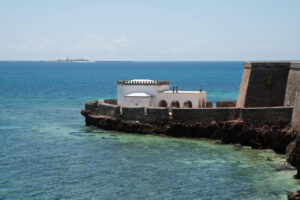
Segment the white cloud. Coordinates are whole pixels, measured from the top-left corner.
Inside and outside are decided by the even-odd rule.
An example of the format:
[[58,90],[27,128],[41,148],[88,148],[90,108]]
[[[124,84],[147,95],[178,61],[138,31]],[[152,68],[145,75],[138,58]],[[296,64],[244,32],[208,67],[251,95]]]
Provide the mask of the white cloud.
[[205,46],[201,40],[199,39],[196,39],[189,41],[181,45],[179,45],[173,48],[169,49],[169,52],[174,53],[179,53],[190,52],[199,50]]
[[35,39],[37,40],[29,39],[23,42],[15,44],[6,44],[2,45],[2,48],[6,49],[20,52],[24,52],[33,51],[33,52],[40,51],[46,51],[55,48],[55,43],[51,40],[47,38],[43,37],[39,37],[41,38]]
[[55,42],[45,37],[41,37],[36,39],[28,39],[24,41],[18,42],[8,43],[4,43],[0,44],[0,48],[17,52],[35,52],[55,50],[55,51],[66,52],[110,52],[119,50],[132,45],[131,37],[124,35],[114,38],[107,38],[99,36],[90,33],[83,36],[79,41],[72,44],[60,44],[59,41]]
[[280,50],[283,48],[281,47],[276,44],[255,44],[252,46],[253,50],[257,51],[258,50],[263,50],[261,51],[268,50],[268,51],[271,50],[273,51]]
[[79,51],[96,52],[103,51],[110,52],[121,49],[125,47],[131,46],[132,44],[129,36],[122,36],[115,38],[107,38],[99,36],[89,33],[84,36],[81,40],[67,48],[65,49],[68,51]]

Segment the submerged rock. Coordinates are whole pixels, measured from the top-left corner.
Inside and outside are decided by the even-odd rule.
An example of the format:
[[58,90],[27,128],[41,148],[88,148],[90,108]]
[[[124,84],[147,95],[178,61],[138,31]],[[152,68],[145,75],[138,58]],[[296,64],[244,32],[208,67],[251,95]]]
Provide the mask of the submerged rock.
[[300,192],[299,189],[296,193],[292,193],[288,194],[288,200],[300,200]]
[[297,169],[297,174],[295,176],[296,179],[300,179],[300,136],[298,136],[294,143],[294,145],[289,148],[291,148],[293,149],[290,149],[290,153],[288,157],[287,162],[293,166]]

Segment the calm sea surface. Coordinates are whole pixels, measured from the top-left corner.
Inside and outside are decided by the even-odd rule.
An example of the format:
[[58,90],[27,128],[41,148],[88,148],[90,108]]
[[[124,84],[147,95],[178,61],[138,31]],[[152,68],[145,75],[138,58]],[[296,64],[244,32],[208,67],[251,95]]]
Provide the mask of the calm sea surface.
[[300,188],[299,183],[291,177],[296,172],[286,165],[284,156],[276,155],[271,151],[262,151],[231,145],[220,145],[213,141],[167,138],[168,137],[143,136],[105,131],[85,126],[84,118],[79,114],[85,101],[103,98],[116,98],[116,81],[139,78],[146,79],[169,80],[172,85],[178,85],[181,90],[197,90],[202,89],[208,91],[208,100],[214,101],[223,100],[236,100],[242,73],[242,62],[105,62],[83,63],[31,62],[0,62],[0,199],[142,199],[282,199],[286,199],[286,194]]

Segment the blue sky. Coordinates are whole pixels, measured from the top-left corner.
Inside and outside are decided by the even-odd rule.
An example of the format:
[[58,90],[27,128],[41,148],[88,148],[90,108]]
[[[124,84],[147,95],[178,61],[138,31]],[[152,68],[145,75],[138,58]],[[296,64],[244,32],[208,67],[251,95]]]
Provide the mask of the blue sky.
[[300,0],[294,0],[147,0],[105,0],[47,0],[0,0],[0,60],[46,60],[63,59],[67,57],[74,58],[83,58],[97,60],[174,61],[231,60],[300,60]]

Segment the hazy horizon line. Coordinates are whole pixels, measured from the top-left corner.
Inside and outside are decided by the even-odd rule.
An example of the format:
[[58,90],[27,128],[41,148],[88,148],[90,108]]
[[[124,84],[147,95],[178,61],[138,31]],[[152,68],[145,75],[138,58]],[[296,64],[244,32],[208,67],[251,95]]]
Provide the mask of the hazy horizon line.
[[88,60],[88,59],[84,61],[76,61],[68,60],[70,61],[58,59],[59,60],[18,60],[0,59],[0,62],[242,62],[261,61],[267,62],[286,61],[300,61],[300,60],[289,60],[285,59],[279,60],[281,59],[275,60],[264,60],[260,59],[254,60]]

